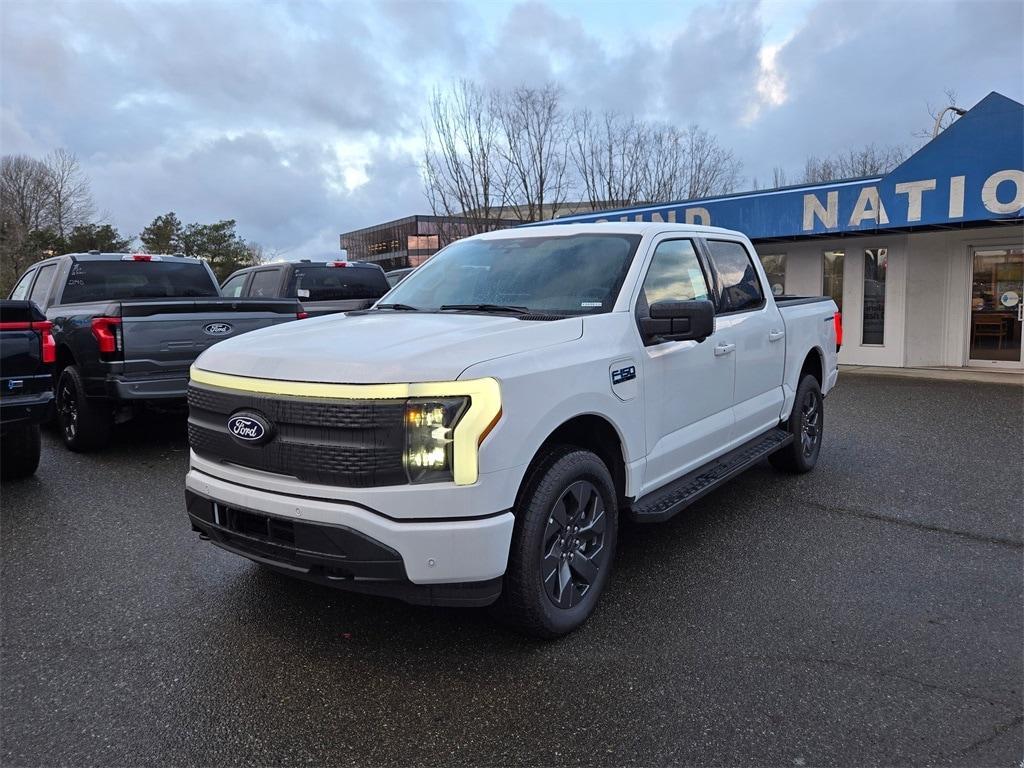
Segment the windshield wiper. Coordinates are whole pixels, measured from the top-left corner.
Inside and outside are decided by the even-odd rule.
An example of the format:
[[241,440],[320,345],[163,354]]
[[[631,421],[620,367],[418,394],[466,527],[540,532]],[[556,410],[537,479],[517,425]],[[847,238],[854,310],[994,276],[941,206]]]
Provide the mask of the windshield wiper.
[[420,311],[419,308],[407,304],[397,303],[388,303],[386,304],[378,304],[375,309],[389,309],[399,311]]
[[449,310],[471,310],[485,312],[510,312],[518,314],[530,314],[532,310],[522,306],[496,304],[490,303],[480,303],[476,304],[446,304],[438,308],[442,311]]

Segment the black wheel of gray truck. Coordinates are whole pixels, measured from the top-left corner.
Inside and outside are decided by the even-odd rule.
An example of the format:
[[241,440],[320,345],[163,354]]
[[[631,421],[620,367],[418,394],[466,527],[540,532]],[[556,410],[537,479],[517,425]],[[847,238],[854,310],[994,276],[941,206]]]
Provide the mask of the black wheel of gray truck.
[[582,624],[593,612],[609,576],[617,539],[617,496],[611,475],[605,464],[592,452],[564,445],[554,449],[539,461],[530,474],[514,511],[516,519],[502,594],[495,608],[498,616],[523,633],[544,638],[553,638],[570,632]]
[[813,469],[817,462],[820,453],[823,435],[824,420],[823,397],[817,380],[812,375],[806,375],[799,383],[791,415],[783,426],[794,435],[794,440],[784,448],[768,457],[770,462],[776,469],[792,473],[806,473]]
[[83,452],[103,447],[109,441],[112,424],[112,411],[104,401],[87,398],[83,379],[77,366],[68,366],[63,371],[57,386],[56,401],[56,413],[61,436],[66,446],[72,451]]
[[38,467],[41,451],[41,440],[39,424],[30,424],[11,428],[4,433],[0,442],[0,475],[4,480],[24,478],[32,475]]

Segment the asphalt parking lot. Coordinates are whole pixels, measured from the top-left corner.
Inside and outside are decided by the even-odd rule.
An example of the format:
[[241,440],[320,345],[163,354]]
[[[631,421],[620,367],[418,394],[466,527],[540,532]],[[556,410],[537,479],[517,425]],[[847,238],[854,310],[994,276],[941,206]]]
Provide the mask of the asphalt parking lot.
[[812,474],[792,479],[761,465],[667,524],[625,531],[610,586],[596,614],[581,632],[547,644],[510,635],[483,612],[414,607],[287,580],[198,540],[185,522],[182,484],[188,458],[182,419],[148,418],[120,429],[110,451],[74,456],[47,434],[39,475],[2,488],[2,764],[9,765],[103,764],[570,765],[1019,765],[1022,759],[1024,598],[1022,551],[1024,392],[1017,386],[846,376],[827,404],[826,442],[821,463]]

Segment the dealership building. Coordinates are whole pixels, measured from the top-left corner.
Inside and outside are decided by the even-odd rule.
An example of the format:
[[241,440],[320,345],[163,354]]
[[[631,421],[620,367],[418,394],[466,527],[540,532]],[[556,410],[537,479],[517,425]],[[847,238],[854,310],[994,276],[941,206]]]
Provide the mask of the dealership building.
[[1021,369],[1024,300],[1024,105],[994,92],[886,175],[693,200],[656,204],[564,217],[548,223],[619,221],[683,222],[717,226],[743,231],[756,243],[775,293],[831,295],[843,312],[844,338],[840,358],[841,364],[904,367],[971,367]]

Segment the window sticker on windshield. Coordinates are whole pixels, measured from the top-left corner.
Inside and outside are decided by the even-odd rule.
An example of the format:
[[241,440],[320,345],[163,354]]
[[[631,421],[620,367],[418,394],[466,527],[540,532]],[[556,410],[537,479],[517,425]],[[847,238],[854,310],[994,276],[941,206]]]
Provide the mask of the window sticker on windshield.
[[599,307],[603,306],[603,302],[595,302],[591,301],[589,302],[581,302],[581,307]]
[[310,295],[310,291],[307,289],[298,288],[297,291],[297,296],[300,298],[308,298]]

